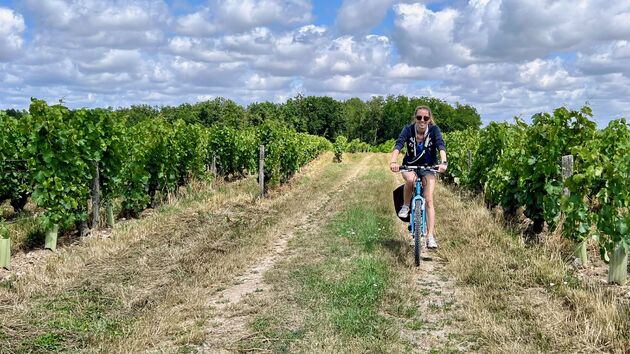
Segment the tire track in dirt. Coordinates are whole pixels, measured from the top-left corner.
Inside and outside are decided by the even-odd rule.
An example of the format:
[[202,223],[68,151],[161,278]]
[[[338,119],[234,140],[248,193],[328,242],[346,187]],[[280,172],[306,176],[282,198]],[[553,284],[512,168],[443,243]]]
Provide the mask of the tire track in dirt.
[[315,235],[327,222],[334,210],[330,204],[335,201],[336,195],[350,186],[367,170],[367,161],[374,157],[369,155],[354,164],[357,166],[331,189],[316,197],[310,196],[298,213],[291,216],[287,221],[274,231],[273,243],[270,249],[271,253],[260,260],[235,280],[235,285],[221,291],[211,297],[208,301],[215,311],[213,330],[208,335],[208,340],[199,351],[206,352],[231,352],[230,345],[226,340],[233,344],[246,336],[249,313],[238,307],[245,298],[251,295],[259,293],[266,294],[270,289],[263,279],[265,272],[272,268],[281,257],[286,256],[285,252],[289,241],[298,233],[307,232]]

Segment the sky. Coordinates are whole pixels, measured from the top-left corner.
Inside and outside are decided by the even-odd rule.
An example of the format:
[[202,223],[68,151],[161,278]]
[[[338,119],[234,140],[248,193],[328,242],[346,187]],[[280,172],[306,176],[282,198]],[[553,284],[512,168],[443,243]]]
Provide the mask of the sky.
[[262,101],[283,102],[299,93],[306,95],[328,95],[340,100],[356,97],[366,100],[376,95],[431,96],[476,107],[484,122],[512,120],[516,115],[526,119],[536,112],[547,112],[564,105],[576,109],[588,103],[600,128],[619,116],[630,117],[630,1],[588,0],[475,0],[400,1],[384,0],[168,0],[0,0],[0,109],[28,107],[31,96],[57,103],[60,99],[69,107],[122,107],[134,104],[175,105],[225,97],[244,105]]

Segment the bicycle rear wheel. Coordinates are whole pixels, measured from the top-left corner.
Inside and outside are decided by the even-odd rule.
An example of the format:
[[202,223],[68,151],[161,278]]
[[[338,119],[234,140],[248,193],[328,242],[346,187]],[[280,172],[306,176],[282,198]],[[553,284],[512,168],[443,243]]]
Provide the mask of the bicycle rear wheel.
[[421,208],[417,207],[414,211],[414,254],[415,266],[419,266],[421,261],[422,235],[422,228],[423,212]]

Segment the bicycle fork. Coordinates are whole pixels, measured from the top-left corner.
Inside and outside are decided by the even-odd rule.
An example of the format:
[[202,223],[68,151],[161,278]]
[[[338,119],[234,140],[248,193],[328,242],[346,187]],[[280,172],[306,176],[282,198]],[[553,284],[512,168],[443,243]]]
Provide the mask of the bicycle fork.
[[420,202],[420,207],[422,211],[422,221],[421,223],[422,227],[421,234],[426,236],[427,229],[426,231],[427,226],[426,215],[426,203],[423,197],[419,196],[415,196],[412,201],[412,207],[410,211],[410,217],[411,233],[414,234],[415,228],[415,210],[417,206],[418,202]]

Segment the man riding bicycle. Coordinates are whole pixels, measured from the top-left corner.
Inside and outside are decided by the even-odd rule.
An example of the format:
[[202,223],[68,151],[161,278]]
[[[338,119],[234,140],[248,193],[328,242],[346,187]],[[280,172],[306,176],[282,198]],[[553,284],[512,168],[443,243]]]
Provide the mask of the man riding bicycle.
[[[447,168],[447,162],[445,146],[439,127],[435,125],[433,116],[429,106],[418,106],[414,111],[415,122],[403,128],[396,142],[390,161],[390,171],[399,172],[399,166],[396,160],[403,146],[406,145],[406,153],[403,159],[403,165],[416,166],[429,166],[434,165],[438,162],[437,157],[439,151],[439,158],[438,173],[443,173]],[[422,179],[423,193],[426,203],[428,236],[427,247],[433,249],[437,248],[437,243],[434,236],[435,216],[433,201],[433,194],[435,186],[436,176],[434,171],[425,170],[401,172],[405,180],[404,191],[404,203],[397,216],[405,219],[409,213],[409,207],[416,180],[419,175]]]

